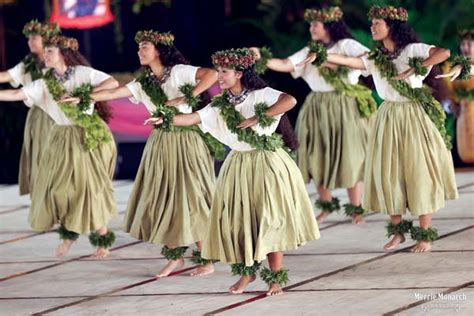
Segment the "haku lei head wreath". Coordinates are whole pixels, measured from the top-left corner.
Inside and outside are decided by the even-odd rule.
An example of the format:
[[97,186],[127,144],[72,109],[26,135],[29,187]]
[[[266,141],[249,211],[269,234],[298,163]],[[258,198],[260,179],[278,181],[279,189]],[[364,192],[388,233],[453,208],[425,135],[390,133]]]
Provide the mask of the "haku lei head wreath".
[[23,34],[27,37],[31,35],[50,36],[56,35],[60,33],[60,29],[58,24],[54,23],[44,23],[37,21],[39,20],[34,19],[27,23],[25,25],[23,29]]
[[402,7],[396,7],[390,6],[382,7],[375,5],[374,4],[369,11],[368,16],[370,20],[377,19],[387,19],[403,21],[407,21],[408,19],[408,13],[406,9]]
[[324,8],[319,10],[317,9],[306,9],[304,15],[305,20],[309,22],[315,21],[319,21],[324,23],[331,22],[336,22],[341,20],[343,16],[343,12],[342,11],[338,6],[333,6],[335,7]]
[[175,38],[173,34],[169,32],[161,33],[156,31],[150,30],[146,30],[148,31],[138,31],[135,36],[135,41],[138,43],[147,41],[152,43],[156,45],[157,43],[162,44],[168,46],[172,46]]
[[241,71],[250,68],[255,65],[256,57],[252,51],[247,48],[238,48],[236,49],[230,49],[219,51],[213,54],[211,58],[214,66],[218,66],[222,67],[229,68]]
[[52,46],[64,49],[69,49],[75,51],[79,50],[79,44],[77,40],[75,38],[57,35],[54,36],[45,38],[44,41],[44,46]]

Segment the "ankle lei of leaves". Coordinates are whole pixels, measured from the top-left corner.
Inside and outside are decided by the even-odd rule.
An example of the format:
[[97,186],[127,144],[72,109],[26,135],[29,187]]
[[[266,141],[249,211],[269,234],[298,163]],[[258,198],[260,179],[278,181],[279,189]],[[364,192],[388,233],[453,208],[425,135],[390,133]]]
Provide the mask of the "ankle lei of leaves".
[[267,127],[272,125],[276,120],[275,118],[267,116],[266,114],[267,106],[265,103],[261,102],[262,103],[257,103],[255,106],[255,115],[258,121],[258,124],[262,127]]
[[358,84],[353,85],[345,81],[343,78],[347,78],[347,75],[349,71],[348,67],[341,66],[334,70],[327,67],[319,67],[318,69],[320,74],[326,82],[330,84],[334,88],[337,93],[351,97],[355,98],[357,103],[360,115],[364,118],[366,118],[370,116],[377,111],[377,104],[372,95],[372,91],[368,88],[362,85]]
[[423,76],[427,74],[428,72],[428,71],[427,67],[423,66],[422,64],[424,60],[420,57],[410,57],[408,63],[410,67],[415,69],[415,75],[418,75]]
[[214,263],[214,260],[212,260],[204,259],[201,255],[201,251],[197,250],[193,250],[192,254],[191,263],[192,261],[195,265],[199,265],[203,266],[205,265]]
[[166,246],[164,246],[161,251],[161,253],[166,259],[171,260],[177,260],[183,258],[185,253],[188,248],[189,247],[183,247],[169,248]]
[[273,58],[273,54],[272,53],[268,47],[263,47],[259,49],[261,58],[257,61],[255,63],[255,72],[260,75],[264,74],[266,72],[267,68],[267,61]]
[[25,56],[25,57],[22,61],[24,65],[25,69],[25,72],[30,74],[32,81],[36,80],[42,77],[43,75],[41,68],[37,62],[37,60],[33,54],[29,54]]
[[409,232],[412,228],[413,222],[410,220],[403,220],[398,224],[393,224],[392,222],[388,221],[386,227],[387,233],[387,237],[389,237],[393,235],[404,235],[404,234]]
[[471,67],[471,60],[467,56],[461,55],[456,55],[453,59],[453,66],[459,65],[462,67],[461,72],[457,79],[460,80],[466,80],[471,79],[471,73],[470,75]]
[[95,149],[102,143],[107,143],[111,141],[110,133],[96,112],[91,115],[84,113],[84,111],[88,110],[92,100],[90,94],[92,91],[92,86],[89,84],[84,84],[75,89],[71,94],[71,96],[80,98],[81,100],[79,104],[75,105],[69,102],[59,102],[63,95],[67,92],[63,85],[56,79],[51,70],[46,73],[44,77],[47,87],[53,98],[58,104],[62,112],[75,124],[84,129],[84,141],[85,147],[89,150]]
[[357,206],[349,203],[343,205],[345,209],[345,214],[348,216],[358,215],[362,215],[365,214],[365,209],[360,205]]
[[68,230],[62,225],[61,224],[57,230],[56,230],[58,233],[61,240],[68,240],[75,241],[79,238],[79,234]]
[[445,127],[445,121],[446,115],[442,107],[439,102],[435,100],[428,88],[411,88],[407,82],[403,80],[393,80],[392,77],[396,76],[398,73],[395,66],[379,48],[376,48],[370,52],[369,59],[374,60],[375,65],[381,74],[396,91],[401,95],[409,99],[420,103],[428,116],[440,133],[449,151],[451,148],[451,142],[450,137],[447,133]]
[[179,87],[179,91],[184,95],[186,102],[192,109],[196,109],[200,102],[200,97],[198,96],[194,96],[193,93],[194,86],[188,83]]
[[239,140],[247,143],[254,148],[258,150],[265,150],[274,151],[283,146],[283,141],[280,135],[275,133],[269,136],[267,135],[260,135],[250,128],[243,129],[237,128],[238,124],[245,119],[226,98],[225,91],[221,95],[214,97],[211,103],[212,108],[213,107],[219,108],[220,114],[223,118],[227,126],[232,133],[237,134]]
[[278,284],[282,286],[287,284],[289,282],[288,269],[282,269],[278,271],[273,271],[265,267],[260,273],[260,275],[263,281],[268,285],[274,284]]
[[318,209],[321,209],[322,211],[330,213],[339,211],[340,209],[340,201],[338,198],[334,197],[331,201],[324,201],[320,199],[316,200],[315,205]]
[[474,90],[472,89],[466,89],[456,88],[454,91],[455,96],[460,100],[465,100],[463,99],[472,100],[474,99]]
[[316,66],[320,66],[322,64],[326,61],[328,56],[327,49],[322,43],[315,41],[310,41],[308,44],[310,54],[311,53],[315,53],[316,55],[316,59],[311,63]]
[[231,264],[231,271],[232,275],[247,276],[252,276],[256,274],[260,268],[261,264],[261,263],[255,261],[253,265],[251,266],[247,266],[243,263]]
[[92,232],[89,236],[89,240],[91,244],[95,247],[105,248],[107,249],[111,247],[115,241],[116,237],[113,231],[109,231],[104,235],[100,235],[96,232]]
[[411,237],[413,240],[420,241],[432,242],[436,240],[438,237],[438,233],[436,229],[430,227],[425,229],[421,227],[412,227],[411,230]]

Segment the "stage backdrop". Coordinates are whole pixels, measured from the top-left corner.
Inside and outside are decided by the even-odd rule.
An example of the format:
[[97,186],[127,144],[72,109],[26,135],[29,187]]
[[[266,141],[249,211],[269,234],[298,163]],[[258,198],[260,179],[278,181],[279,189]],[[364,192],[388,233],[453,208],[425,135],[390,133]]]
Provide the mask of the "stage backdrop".
[[114,17],[111,12],[110,5],[110,0],[53,0],[53,8],[50,20],[52,22],[57,22],[61,28],[89,29],[103,26],[113,21]]

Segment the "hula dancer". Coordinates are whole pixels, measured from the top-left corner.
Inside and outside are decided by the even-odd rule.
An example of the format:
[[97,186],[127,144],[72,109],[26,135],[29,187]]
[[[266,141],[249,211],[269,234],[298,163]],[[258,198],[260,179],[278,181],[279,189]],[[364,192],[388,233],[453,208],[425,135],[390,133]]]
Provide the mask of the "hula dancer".
[[[19,175],[18,179],[20,195],[31,194],[38,169],[45,146],[48,134],[54,122],[41,108],[33,105],[27,115],[24,131],[24,139],[20,158]],[[37,79],[41,78],[43,74],[42,69],[45,67],[44,62],[44,54],[43,39],[47,37],[59,34],[60,30],[57,24],[41,23],[36,20],[32,20],[25,25],[23,29],[23,33],[28,39],[28,45],[30,50],[30,54],[26,55],[21,62],[14,67],[4,72],[0,72],[0,83],[8,82],[15,88],[26,85]]]
[[[202,259],[200,254],[201,242],[205,236],[213,193],[215,189],[215,175],[211,153],[206,144],[217,150],[224,150],[223,146],[202,133],[198,128],[182,128],[173,126],[172,122],[168,120],[167,124],[154,129],[146,144],[125,215],[124,228],[132,237],[155,244],[163,244],[162,254],[169,260],[167,264],[156,276],[164,277],[184,265],[184,255],[189,245],[196,243],[198,250],[193,253],[193,262],[199,266],[191,275],[201,276],[215,272],[212,261]],[[151,115],[157,116],[164,115],[170,118],[177,113],[190,113],[199,102],[199,96],[217,81],[217,74],[215,70],[191,66],[174,45],[174,36],[170,33],[150,31],[138,31],[135,37],[138,47],[138,57],[143,68],[141,73],[137,79],[123,87],[91,94],[94,100],[99,101],[128,97],[135,103],[141,102],[146,106]]]
[[[40,167],[35,181],[29,217],[30,224],[33,229],[43,231],[51,229],[55,224],[60,224],[58,231],[63,242],[57,247],[57,254],[60,258],[65,255],[74,241],[82,234],[91,232],[90,241],[96,248],[95,257],[105,257],[115,238],[113,232],[106,230],[109,219],[117,213],[113,192],[112,179],[115,167],[116,150],[112,135],[107,126],[94,110],[90,97],[91,91],[116,87],[118,83],[108,75],[92,68],[88,67],[88,63],[78,51],[79,46],[76,39],[60,36],[54,36],[45,40],[45,63],[48,68],[43,77],[25,86],[21,89],[0,91],[0,100],[9,101],[24,101],[27,106],[35,105],[41,108],[55,123],[49,133]],[[60,101],[66,94],[82,96],[84,101],[77,105]],[[103,109],[95,108],[102,113],[107,113]]]
[[455,116],[456,132],[456,140],[457,150],[462,161],[466,163],[474,163],[474,76],[474,30],[465,30],[460,33],[461,40],[460,47],[461,55],[455,56],[451,64],[451,68],[446,74],[437,76],[437,78],[449,78],[448,84],[453,91],[453,95],[454,103],[452,104]]
[[[283,142],[280,135],[274,133],[282,114],[294,107],[296,100],[291,96],[266,86],[265,82],[254,72],[255,56],[248,48],[242,48],[216,52],[212,57],[213,63],[217,68],[219,85],[224,91],[203,109],[191,114],[174,115],[173,124],[177,126],[188,126],[196,124],[232,149],[225,161],[220,172],[212,205],[209,230],[203,246],[203,258],[232,264],[232,273],[241,277],[229,290],[233,294],[242,293],[249,282],[254,280],[263,260],[268,257],[270,269],[262,268],[260,275],[269,287],[267,295],[277,295],[282,293],[282,286],[288,282],[288,270],[283,268],[283,251],[296,249],[307,242],[319,238],[319,231],[301,173],[290,155],[282,148]],[[146,120],[150,124],[166,124],[166,117]]]
[[[394,236],[385,246],[385,250],[392,250],[405,241],[404,234],[410,232],[413,239],[418,243],[412,248],[413,252],[430,251],[432,242],[437,239],[437,231],[432,226],[432,214],[444,206],[446,200],[458,198],[452,159],[449,149],[451,145],[444,128],[445,114],[440,104],[434,99],[429,90],[423,88],[423,81],[433,66],[446,60],[450,54],[449,50],[419,42],[415,32],[407,22],[408,16],[407,11],[403,8],[373,6],[368,13],[372,23],[371,29],[373,40],[383,43],[367,55],[360,58],[329,54],[327,61],[333,63],[367,71],[372,75],[378,94],[385,100],[379,109],[374,127],[370,135],[364,182],[365,182],[364,209],[386,213],[391,217],[387,227],[387,236]],[[411,221],[403,220],[407,207],[413,216],[418,216],[420,227],[413,227]],[[307,62],[315,58],[314,54]]]
[[317,217],[318,224],[322,222],[329,214],[340,209],[340,201],[331,195],[331,190],[338,188],[347,188],[349,203],[344,205],[346,215],[352,217],[354,223],[363,223],[364,210],[361,206],[364,167],[370,118],[376,110],[376,104],[371,95],[371,90],[359,84],[360,70],[352,70],[325,62],[320,58],[309,64],[302,63],[312,51],[323,51],[350,56],[360,56],[369,51],[366,47],[354,40],[342,17],[343,13],[338,6],[320,10],[310,9],[305,10],[305,18],[310,24],[309,31],[312,39],[307,46],[285,59],[272,58],[265,62],[268,68],[281,72],[290,72],[294,78],[302,77],[307,83],[312,91],[307,97],[300,111],[296,126],[300,145],[297,156],[298,165],[307,184],[312,178],[320,195],[315,205],[322,211]]

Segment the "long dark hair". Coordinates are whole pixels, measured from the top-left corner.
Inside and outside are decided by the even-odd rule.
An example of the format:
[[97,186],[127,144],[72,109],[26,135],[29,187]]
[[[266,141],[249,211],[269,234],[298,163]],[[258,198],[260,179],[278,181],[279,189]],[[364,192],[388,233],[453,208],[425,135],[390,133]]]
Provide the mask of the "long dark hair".
[[253,67],[246,69],[242,71],[243,74],[240,80],[243,87],[251,91],[255,90],[262,89],[268,86],[266,82],[256,73]]
[[[384,19],[389,28],[389,37],[393,40],[395,44],[397,49],[403,49],[408,45],[414,43],[419,43],[420,41],[418,36],[415,31],[406,21],[402,21],[389,19]],[[444,80],[437,80],[435,76],[442,73],[440,67],[436,64],[432,69],[429,74],[425,79],[424,82],[432,89],[433,95],[440,102],[449,98],[449,91],[447,86]]]
[[402,21],[390,19],[384,19],[386,23],[389,28],[389,37],[393,40],[395,44],[397,49],[401,49],[405,48],[408,44],[421,42],[420,41],[415,31],[406,21]]
[[[285,113],[281,118],[278,125],[276,132],[281,135],[284,142],[285,146],[289,148],[293,151],[297,149],[299,145],[296,134],[287,115]],[[243,75],[240,80],[243,87],[251,91],[265,88],[269,85],[255,72],[254,68],[249,68],[242,71]]]
[[171,67],[178,64],[189,64],[189,62],[177,48],[173,45],[170,46],[161,44],[162,43],[158,43],[153,45],[155,46],[155,47],[158,51],[160,60],[163,66],[167,67]]
[[[79,51],[75,51],[70,49],[66,49],[60,48],[60,52],[63,57],[66,66],[85,66],[89,67],[91,66],[89,62]],[[100,117],[107,123],[109,122],[113,115],[110,107],[107,102],[100,101],[95,103],[95,110]]]
[[349,28],[343,19],[338,21],[336,21],[323,23],[324,27],[329,34],[331,39],[331,41],[336,42],[342,39],[349,38],[354,38]]

